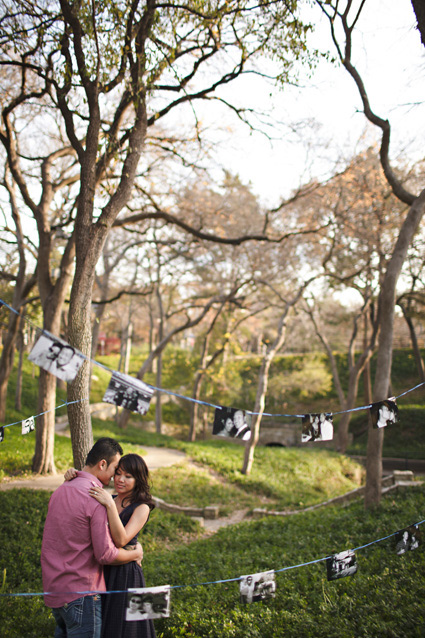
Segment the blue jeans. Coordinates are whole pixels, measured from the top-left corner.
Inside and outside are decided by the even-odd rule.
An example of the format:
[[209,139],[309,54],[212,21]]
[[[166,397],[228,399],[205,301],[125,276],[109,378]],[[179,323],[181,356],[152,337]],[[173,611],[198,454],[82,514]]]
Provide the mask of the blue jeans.
[[81,597],[59,608],[53,608],[52,612],[56,622],[54,638],[100,638],[101,634],[101,602],[100,595]]

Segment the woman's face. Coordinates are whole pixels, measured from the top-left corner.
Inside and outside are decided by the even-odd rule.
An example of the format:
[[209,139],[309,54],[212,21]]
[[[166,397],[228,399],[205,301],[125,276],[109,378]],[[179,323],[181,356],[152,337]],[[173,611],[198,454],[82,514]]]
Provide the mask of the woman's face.
[[134,611],[139,609],[141,605],[141,600],[138,598],[134,598],[136,597],[130,599],[130,601],[129,606],[130,610]]
[[115,473],[114,478],[114,486],[117,493],[118,494],[123,497],[127,497],[131,494],[134,489],[135,485],[135,478],[129,473],[124,470],[119,466]]

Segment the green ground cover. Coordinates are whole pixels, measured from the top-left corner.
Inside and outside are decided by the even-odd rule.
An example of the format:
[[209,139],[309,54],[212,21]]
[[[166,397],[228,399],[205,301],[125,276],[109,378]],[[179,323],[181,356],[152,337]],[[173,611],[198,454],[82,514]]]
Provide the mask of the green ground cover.
[[[424,519],[425,507],[425,488],[415,487],[388,494],[374,512],[365,512],[361,502],[350,504],[347,508],[332,507],[282,518],[271,517],[224,528],[212,537],[195,540],[200,532],[189,518],[179,521],[173,516],[155,510],[142,539],[145,548],[144,571],[149,586],[169,584],[173,587],[170,618],[155,622],[159,638],[174,638],[184,636],[192,638],[300,638],[381,638],[422,637],[425,625],[425,554],[423,545],[402,557],[395,554],[393,537],[357,550],[358,572],[353,576],[332,582],[327,581],[324,561],[276,573],[277,590],[275,599],[249,605],[239,603],[238,582],[201,585],[207,582],[237,578],[244,574],[301,565],[349,548],[357,548],[390,535],[399,529]],[[0,492],[0,574],[1,592],[40,592],[42,588],[39,561],[42,530],[49,494],[28,490]],[[2,597],[0,607],[0,635],[9,638],[43,638],[52,636],[54,623],[40,596],[28,597]]]
[[[209,441],[193,443],[182,442],[172,438],[148,433],[136,427],[130,427],[124,431],[120,430],[115,423],[93,420],[94,439],[103,436],[111,436],[118,439],[122,445],[125,453],[132,452],[144,455],[144,445],[161,444],[185,451],[197,464],[185,463],[168,468],[161,468],[152,473],[153,495],[178,505],[202,507],[219,504],[221,514],[227,515],[235,502],[239,509],[260,506],[273,509],[300,508],[315,504],[344,493],[360,485],[363,473],[359,465],[353,461],[330,450],[312,449],[258,448],[254,465],[250,476],[241,475],[244,448],[231,441]],[[11,427],[1,447],[2,469],[0,479],[5,480],[9,477],[30,475],[31,461],[34,448],[35,432],[22,436],[19,427]],[[55,435],[55,462],[58,471],[62,472],[72,465],[72,454],[70,437]]]
[[[181,587],[172,590],[172,615],[168,620],[156,621],[158,638],[190,637],[257,638],[292,637],[393,638],[424,635],[425,560],[423,547],[402,557],[394,554],[391,538],[358,551],[359,572],[352,577],[328,584],[323,561],[277,574],[277,597],[269,602],[243,606],[239,602],[237,582],[185,587],[220,579],[236,578],[243,574],[301,564],[352,547],[358,547],[425,518],[425,489],[412,488],[388,495],[375,512],[365,513],[360,501],[345,508],[335,507],[279,518],[267,518],[222,529],[211,538],[204,538],[200,526],[191,519],[154,510],[143,538],[145,553],[144,567],[148,585],[170,584]],[[257,448],[253,471],[248,478],[240,473],[244,448],[236,443],[216,439],[192,443],[147,431],[137,416],[124,431],[112,423],[93,419],[94,439],[108,434],[120,440],[126,452],[144,453],[144,446],[165,446],[185,451],[194,462],[153,472],[153,494],[180,505],[219,505],[222,515],[241,508],[299,509],[355,488],[361,480],[361,470],[352,460],[322,448]],[[0,586],[2,592],[38,592],[42,590],[39,557],[42,531],[49,495],[43,491],[13,490],[0,493]],[[0,598],[0,637],[11,638],[42,638],[53,635],[53,621],[40,596]],[[423,419],[424,404],[418,390],[400,402],[400,426],[386,429],[384,452],[397,457],[402,449],[410,455],[424,458]],[[5,439],[0,448],[0,480],[30,473],[35,433],[22,436],[19,425],[6,428]],[[13,379],[9,394],[7,423],[33,415],[36,402],[36,383],[27,361],[22,411],[12,409]],[[59,472],[72,464],[70,438],[56,435],[55,460]],[[407,373],[411,370],[411,361],[401,358],[394,394],[414,385]],[[109,375],[100,368],[93,385],[92,402],[100,401]],[[353,417],[354,451],[361,453],[362,412]],[[175,357],[176,371],[184,362],[180,355]],[[65,400],[64,390],[59,390],[57,404]],[[180,406],[173,404],[170,414]]]

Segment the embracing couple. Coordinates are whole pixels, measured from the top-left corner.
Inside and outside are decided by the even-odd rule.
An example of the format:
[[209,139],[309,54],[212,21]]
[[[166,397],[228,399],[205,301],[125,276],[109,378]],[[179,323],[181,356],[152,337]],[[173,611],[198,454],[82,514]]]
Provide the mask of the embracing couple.
[[[141,564],[143,549],[137,541],[137,535],[144,526],[154,505],[150,492],[148,468],[142,457],[136,454],[124,455],[119,442],[107,437],[98,440],[88,454],[85,467],[80,472],[70,468],[65,475],[66,481],[52,494],[44,529],[41,558],[45,604],[51,608],[56,621],[55,638],[156,638],[152,620],[125,621],[127,593],[115,593],[102,596],[90,592],[118,591],[123,592],[130,588],[144,587],[145,583]],[[116,494],[114,498],[104,489],[113,477]]]

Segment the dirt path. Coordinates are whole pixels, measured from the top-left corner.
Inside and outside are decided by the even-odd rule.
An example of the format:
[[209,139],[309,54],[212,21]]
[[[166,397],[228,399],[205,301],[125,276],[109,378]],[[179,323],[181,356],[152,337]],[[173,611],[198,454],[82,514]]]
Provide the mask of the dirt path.
[[[40,490],[53,491],[63,483],[64,480],[62,472],[57,474],[46,476],[35,475],[29,478],[23,479],[14,479],[6,480],[0,483],[0,491],[25,488]],[[154,471],[159,468],[164,467],[168,467],[188,461],[187,455],[183,452],[167,448],[163,448],[143,446],[145,451],[144,458],[148,466],[149,470]],[[207,519],[203,519],[203,524],[206,534],[211,534],[216,532],[219,528],[240,522],[245,516],[248,510],[239,510],[234,512],[231,516],[224,518],[219,518],[211,520]]]
[[[0,491],[16,488],[20,488],[41,489],[53,491],[63,483],[64,480],[62,472],[57,474],[46,476],[35,476],[25,479],[7,480],[0,483]],[[153,470],[163,467],[171,466],[175,464],[184,462],[186,459],[186,453],[168,448],[162,448],[143,446],[146,453],[143,457],[148,465],[149,470]]]

